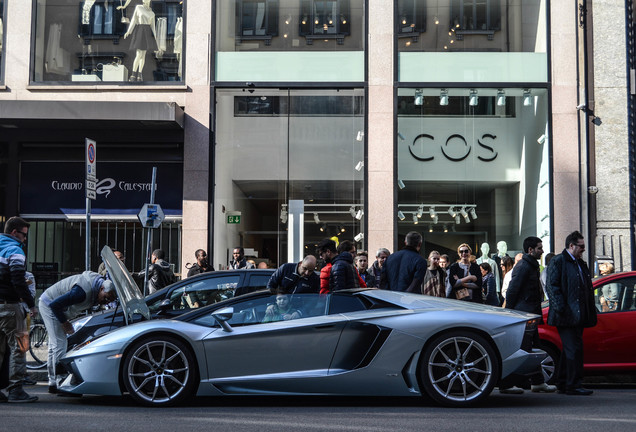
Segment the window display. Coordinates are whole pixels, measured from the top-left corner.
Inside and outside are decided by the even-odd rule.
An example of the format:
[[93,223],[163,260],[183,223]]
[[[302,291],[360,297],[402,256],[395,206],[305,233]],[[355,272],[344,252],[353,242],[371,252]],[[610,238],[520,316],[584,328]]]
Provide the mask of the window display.
[[184,1],[178,0],[58,0],[42,0],[37,3],[35,41],[35,82],[56,82],[127,83],[168,81],[178,82],[182,80],[183,24],[182,20]]

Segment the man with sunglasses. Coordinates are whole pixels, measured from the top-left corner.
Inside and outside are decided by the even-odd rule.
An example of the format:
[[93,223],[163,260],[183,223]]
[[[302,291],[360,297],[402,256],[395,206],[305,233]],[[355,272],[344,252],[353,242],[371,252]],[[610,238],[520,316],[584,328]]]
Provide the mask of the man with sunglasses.
[[557,379],[557,386],[560,392],[570,395],[592,395],[592,390],[584,389],[581,384],[583,376],[583,330],[587,327],[592,327],[596,325],[597,319],[592,282],[590,273],[586,263],[581,258],[585,249],[585,243],[584,238],[580,232],[576,231],[567,236],[563,252],[552,259],[548,267],[546,288],[550,302],[547,321],[548,325],[556,326],[562,341],[562,352],[556,373]]
[[8,390],[8,398],[0,391],[0,402],[33,402],[37,400],[37,396],[31,396],[22,389],[22,379],[26,374],[26,362],[20,361],[22,354],[18,346],[17,333],[17,325],[25,319],[24,310],[21,302],[25,302],[29,308],[32,316],[37,314],[34,299],[29,290],[25,276],[26,266],[26,259],[23,246],[27,239],[30,224],[20,217],[12,217],[7,220],[4,227],[4,234],[0,234],[0,370],[2,365],[7,343],[11,353],[11,363]]

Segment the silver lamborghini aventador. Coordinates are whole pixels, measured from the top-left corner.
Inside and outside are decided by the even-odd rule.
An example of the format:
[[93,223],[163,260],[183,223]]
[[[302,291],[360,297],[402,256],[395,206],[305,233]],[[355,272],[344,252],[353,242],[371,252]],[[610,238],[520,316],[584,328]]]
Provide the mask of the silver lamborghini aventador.
[[[139,403],[151,406],[165,406],[180,403],[195,395],[318,395],[427,396],[446,406],[466,406],[485,399],[502,378],[509,384],[521,380],[538,369],[545,352],[531,348],[532,332],[538,324],[538,316],[509,310],[420,295],[373,289],[337,291],[328,295],[311,294],[287,296],[263,291],[237,297],[193,311],[172,320],[155,320],[140,322],[121,328],[84,343],[68,352],[62,361],[69,373],[59,390],[80,394],[119,395],[127,393]],[[138,296],[127,294],[127,277],[115,277],[123,301]],[[131,313],[144,313],[142,303],[123,308]],[[121,272],[126,270],[111,265],[109,271]]]

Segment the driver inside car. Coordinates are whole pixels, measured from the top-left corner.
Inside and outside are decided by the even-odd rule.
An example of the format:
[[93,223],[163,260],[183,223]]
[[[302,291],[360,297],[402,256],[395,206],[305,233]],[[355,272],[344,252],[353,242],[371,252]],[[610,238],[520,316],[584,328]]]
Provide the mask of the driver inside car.
[[301,311],[292,307],[291,296],[286,294],[278,294],[276,297],[276,303],[272,304],[267,307],[263,321],[263,323],[287,320],[297,319],[301,317],[302,315]]

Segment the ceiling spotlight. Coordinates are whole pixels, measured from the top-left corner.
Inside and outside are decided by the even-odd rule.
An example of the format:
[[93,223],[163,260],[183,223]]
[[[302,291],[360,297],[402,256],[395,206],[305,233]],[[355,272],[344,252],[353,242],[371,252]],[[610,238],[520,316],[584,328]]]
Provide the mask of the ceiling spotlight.
[[364,238],[364,234],[362,233],[358,233],[354,238],[355,241],[357,242],[361,242]]
[[447,89],[442,89],[440,95],[440,100],[439,102],[440,106],[447,106],[449,102],[448,93]]
[[437,215],[437,211],[436,213],[435,208],[434,206],[429,208],[429,214],[431,218],[435,218]]
[[328,225],[324,224],[320,227],[320,231],[323,232],[325,232],[327,230],[327,226]]
[[405,220],[405,216],[403,212],[400,210],[398,210],[397,214],[398,218],[402,221]]
[[537,140],[538,144],[542,145],[544,144],[546,139],[546,135],[544,134],[542,134]]
[[405,186],[404,182],[400,179],[397,180],[397,184],[399,188],[400,189],[404,189],[405,187]]
[[416,213],[413,213],[412,218],[413,218],[413,222],[416,226],[419,222],[419,220]]
[[497,93],[496,102],[497,102],[497,106],[505,106],[506,100],[506,98],[504,90],[500,89],[499,89]]
[[455,217],[455,224],[459,224],[461,223],[461,219],[458,213]]
[[457,232],[456,231],[455,225],[452,225],[451,227],[451,231],[453,232]]
[[321,222],[319,218],[319,216],[317,212],[314,212],[313,214],[314,220],[316,224],[320,224]]
[[448,228],[447,225],[443,225],[443,230],[446,234],[448,232]]
[[529,89],[525,89],[523,93],[523,105],[526,106],[531,106],[532,104],[532,98],[531,93]]
[[341,21],[343,25],[347,23],[346,17],[343,15],[345,14],[341,14],[340,17]]
[[360,161],[356,164],[355,169],[355,170],[359,172],[360,171],[362,170],[364,166],[364,162],[362,161]]
[[364,214],[364,211],[361,209],[359,209],[356,214],[354,219],[361,220]]
[[415,96],[414,103],[416,106],[420,106],[423,105],[423,93],[422,89],[416,89],[415,92]]
[[351,217],[355,217],[356,215],[356,210],[354,206],[351,206],[349,210],[349,212],[351,216]]
[[423,205],[419,206],[419,207],[417,211],[417,218],[421,218],[423,214]]
[[288,25],[289,25],[292,19],[291,15],[287,15],[285,19],[285,24]]
[[468,223],[470,222],[470,219],[467,212],[466,211],[465,207],[462,207],[460,211],[460,215],[463,217],[467,224]]
[[360,130],[357,133],[356,137],[356,141],[361,142],[363,141],[364,137],[364,131]]
[[340,231],[340,232],[344,233],[346,230],[344,226],[345,225],[341,225],[339,229]]
[[439,216],[435,215],[432,220],[433,220],[433,224],[437,224],[438,222],[438,217]]
[[477,219],[477,216],[476,211],[474,207],[472,207],[469,212],[470,212],[470,216],[474,219],[473,220]]
[[471,89],[469,95],[469,106],[476,106],[478,103],[478,98],[477,91],[473,89]]
[[452,206],[450,208],[449,206],[448,213],[452,218],[456,217],[457,213]]
[[429,224],[429,232],[431,232],[432,234],[433,230],[433,225],[431,224]]
[[434,24],[438,25],[439,23],[439,19],[436,15],[434,18]]
[[288,215],[287,208],[287,204],[282,204],[281,212],[280,215],[280,219],[283,224],[285,224],[287,221]]

